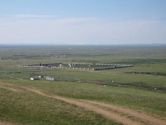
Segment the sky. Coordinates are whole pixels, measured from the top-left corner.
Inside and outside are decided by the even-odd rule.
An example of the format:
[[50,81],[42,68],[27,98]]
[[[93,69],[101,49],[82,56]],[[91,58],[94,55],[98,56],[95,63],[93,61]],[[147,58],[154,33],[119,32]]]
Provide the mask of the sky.
[[38,44],[63,45],[95,45],[130,44],[166,44],[166,0],[0,0],[0,44],[20,44],[24,45],[31,44]]

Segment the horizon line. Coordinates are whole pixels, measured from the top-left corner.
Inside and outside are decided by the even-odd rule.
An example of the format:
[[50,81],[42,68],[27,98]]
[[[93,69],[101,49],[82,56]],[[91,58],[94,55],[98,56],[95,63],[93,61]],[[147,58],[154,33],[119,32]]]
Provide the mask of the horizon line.
[[127,43],[125,44],[0,44],[0,46],[159,46],[164,45],[165,47],[166,43],[144,43],[146,44],[140,43],[141,44],[137,43],[135,44]]

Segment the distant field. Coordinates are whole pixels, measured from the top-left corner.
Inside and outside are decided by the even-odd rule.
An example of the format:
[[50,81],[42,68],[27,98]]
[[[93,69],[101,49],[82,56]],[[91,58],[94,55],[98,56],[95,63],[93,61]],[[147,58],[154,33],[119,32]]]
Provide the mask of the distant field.
[[[20,86],[32,87],[43,91],[50,94],[77,99],[83,99],[97,101],[121,106],[147,113],[165,120],[166,114],[166,59],[166,46],[142,46],[138,47],[134,46],[100,46],[80,46],[38,47],[33,46],[31,47],[0,47],[0,82],[9,83]],[[39,96],[32,93],[24,92],[21,96],[19,93],[10,91],[0,87],[0,121],[8,121],[30,125],[45,124],[50,125],[54,124],[63,125],[69,125],[74,124],[81,125],[85,124],[102,125],[114,125],[118,124],[97,114],[83,109],[57,100],[52,100],[48,98]],[[63,69],[53,69],[23,68],[22,65],[41,63],[73,63],[97,63],[128,64],[132,64],[135,66],[122,69],[114,69],[102,71],[86,71]],[[54,76],[56,81],[47,81],[43,80],[39,81],[30,81],[30,77],[37,75]]]

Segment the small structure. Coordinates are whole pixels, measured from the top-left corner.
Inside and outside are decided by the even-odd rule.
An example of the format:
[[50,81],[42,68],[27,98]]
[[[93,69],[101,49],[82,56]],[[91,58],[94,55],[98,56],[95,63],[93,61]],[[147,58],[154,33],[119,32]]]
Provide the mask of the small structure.
[[31,81],[36,80],[41,80],[42,78],[42,76],[32,76],[34,77],[30,77],[30,79]]
[[56,78],[49,76],[47,76],[44,78],[48,81],[54,81],[55,79]]
[[30,77],[30,80],[33,81],[35,79],[32,77]]

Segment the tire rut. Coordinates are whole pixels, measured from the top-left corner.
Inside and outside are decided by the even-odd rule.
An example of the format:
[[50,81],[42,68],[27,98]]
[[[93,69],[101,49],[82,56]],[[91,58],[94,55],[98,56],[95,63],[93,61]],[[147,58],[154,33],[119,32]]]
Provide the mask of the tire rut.
[[3,121],[0,121],[0,125],[19,125],[17,124],[4,121],[6,122]]
[[124,108],[122,107],[109,104],[101,103],[102,102],[88,101],[90,100],[86,101],[92,104],[98,105],[99,106],[104,107],[113,111],[121,114],[126,115],[131,118],[136,119],[146,124],[148,123],[150,125],[166,125],[166,121],[160,119],[149,115],[142,112],[140,112],[126,108]]

